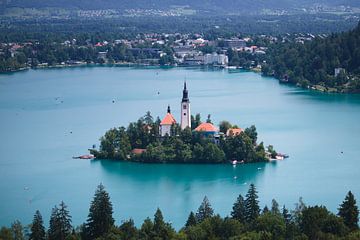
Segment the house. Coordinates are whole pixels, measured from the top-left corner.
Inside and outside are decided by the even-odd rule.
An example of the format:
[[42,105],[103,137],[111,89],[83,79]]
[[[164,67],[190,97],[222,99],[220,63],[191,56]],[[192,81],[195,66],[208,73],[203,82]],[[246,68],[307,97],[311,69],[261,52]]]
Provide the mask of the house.
[[219,131],[217,127],[216,127],[211,123],[204,122],[206,123],[202,123],[197,127],[196,127],[194,131],[199,132],[200,132],[205,135],[208,136],[213,135],[213,136],[219,133]]
[[160,124],[160,135],[163,137],[167,135],[170,136],[171,134],[171,126],[177,122],[171,113],[170,106],[168,106],[167,113],[163,119]]

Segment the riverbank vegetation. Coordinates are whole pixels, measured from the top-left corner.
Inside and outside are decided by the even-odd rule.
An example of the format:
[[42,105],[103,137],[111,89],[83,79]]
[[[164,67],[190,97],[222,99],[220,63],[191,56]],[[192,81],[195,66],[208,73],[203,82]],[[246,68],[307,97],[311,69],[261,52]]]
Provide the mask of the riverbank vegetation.
[[172,227],[171,223],[165,221],[161,210],[157,208],[153,219],[147,217],[140,227],[136,227],[132,219],[122,221],[120,225],[116,225],[113,216],[113,207],[109,195],[101,183],[97,188],[93,199],[90,205],[88,217],[85,223],[76,228],[72,227],[72,218],[68,209],[63,201],[59,206],[55,206],[52,210],[48,229],[46,229],[40,212],[36,211],[32,223],[24,227],[19,221],[15,221],[10,228],[4,227],[0,228],[0,239],[7,240],[29,239],[34,240],[100,240],[104,239],[111,240],[119,239],[130,240],[140,239],[145,240],[155,239],[202,240],[212,239],[217,240],[227,239],[236,240],[283,240],[287,239],[306,240],[355,240],[360,239],[360,232],[358,224],[359,212],[354,195],[349,191],[340,206],[336,215],[330,212],[326,207],[321,205],[307,206],[300,198],[294,209],[290,210],[286,206],[280,207],[277,201],[273,199],[270,207],[266,206],[262,209],[260,208],[257,190],[252,183],[245,196],[239,195],[233,205],[231,213],[225,217],[215,214],[206,195],[195,213],[191,211],[183,227],[177,231]]
[[[130,123],[127,128],[123,127],[110,129],[100,140],[100,146],[99,150],[91,149],[90,151],[97,159],[106,159],[123,160],[150,163],[225,163],[234,160],[242,161],[246,163],[269,161],[263,143],[257,144],[257,133],[255,125],[247,128],[239,134],[227,136],[220,134],[216,139],[214,135],[209,135],[193,130],[201,124],[200,114],[192,117],[192,129],[188,128],[181,130],[179,124],[173,124],[171,128],[171,136],[161,137],[159,133],[160,119],[155,120],[148,111],[147,114],[136,122]],[[220,129],[226,133],[229,128],[234,127],[229,123],[225,121],[220,124]],[[207,122],[212,122],[208,117]]]
[[267,53],[266,64],[263,64],[262,71],[264,75],[274,76],[284,82],[292,83],[304,87],[312,87],[317,90],[326,91],[360,93],[360,22],[357,27],[351,31],[338,34],[333,34],[326,38],[316,38],[315,40],[303,43],[282,43],[270,45]]

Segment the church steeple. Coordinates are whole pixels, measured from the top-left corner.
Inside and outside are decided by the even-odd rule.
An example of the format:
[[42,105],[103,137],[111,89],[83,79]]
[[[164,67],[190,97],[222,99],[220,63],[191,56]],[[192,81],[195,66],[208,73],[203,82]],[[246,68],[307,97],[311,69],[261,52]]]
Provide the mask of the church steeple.
[[183,95],[181,105],[181,129],[186,129],[184,128],[189,127],[191,128],[191,116],[190,107],[190,103],[188,95],[188,89],[187,91],[186,80],[184,83]]
[[182,102],[189,102],[188,93],[188,91],[186,85],[186,81],[184,81],[184,86],[183,93]]
[[167,112],[167,113],[171,113],[170,106],[171,105],[168,105]]

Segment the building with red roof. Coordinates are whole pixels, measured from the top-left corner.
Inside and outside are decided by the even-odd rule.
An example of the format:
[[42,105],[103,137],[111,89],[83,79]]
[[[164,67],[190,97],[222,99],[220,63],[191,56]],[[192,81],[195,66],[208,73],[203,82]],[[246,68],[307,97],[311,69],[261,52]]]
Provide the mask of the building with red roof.
[[168,106],[167,113],[165,116],[162,120],[160,124],[160,135],[162,136],[171,135],[171,126],[174,124],[176,124],[176,120],[175,119],[171,113],[170,106]]
[[195,131],[200,132],[202,132],[208,134],[215,134],[219,132],[218,128],[213,125],[213,124],[205,122],[206,123],[201,123],[196,129],[195,127]]

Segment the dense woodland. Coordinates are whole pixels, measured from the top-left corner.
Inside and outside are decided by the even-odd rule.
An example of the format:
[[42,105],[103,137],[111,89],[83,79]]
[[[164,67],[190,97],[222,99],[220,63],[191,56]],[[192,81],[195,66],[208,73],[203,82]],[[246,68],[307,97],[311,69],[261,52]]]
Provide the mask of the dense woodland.
[[[221,137],[219,143],[215,143],[213,136],[204,136],[202,132],[193,131],[197,126],[201,124],[200,113],[192,117],[192,129],[188,128],[182,130],[178,124],[173,124],[171,131],[171,136],[160,137],[159,133],[160,119],[155,120],[148,111],[147,114],[136,122],[130,123],[127,128],[122,127],[110,129],[100,140],[100,150],[90,150],[90,152],[100,159],[109,159],[135,161],[149,163],[224,163],[233,160],[242,160],[246,163],[267,161],[265,154],[265,149],[263,143],[257,144],[257,132],[255,126],[248,127],[239,135],[227,137]],[[227,121],[220,122],[220,131],[225,132],[233,126]],[[147,149],[143,154],[132,154],[131,149]],[[276,155],[275,150],[270,146],[272,153]],[[210,116],[206,121],[211,123]]]
[[[272,45],[268,48],[267,60],[266,64],[263,64],[262,72],[266,75],[273,75],[279,79],[284,80],[306,87],[313,85],[319,85],[329,89],[333,88],[335,91],[346,92],[360,92],[360,23],[354,30],[338,34],[333,34],[325,39],[319,38],[304,44],[287,43],[283,43]],[[335,68],[342,68],[345,70],[339,74],[335,78],[334,73]]]
[[133,240],[137,239],[148,240],[156,239],[168,240],[172,239],[185,240],[206,240],[210,239],[217,240],[229,239],[234,240],[354,240],[360,239],[360,232],[358,224],[359,211],[354,196],[350,190],[339,207],[337,215],[333,214],[323,205],[307,206],[300,198],[293,211],[284,206],[280,207],[276,200],[272,200],[270,207],[266,206],[261,210],[256,188],[251,184],[245,197],[240,194],[233,205],[231,213],[225,217],[215,214],[206,195],[196,212],[191,212],[184,226],[177,232],[170,223],[165,221],[161,210],[157,208],[153,219],[147,217],[140,227],[136,227],[132,219],[123,221],[117,226],[113,217],[113,208],[110,197],[101,183],[96,190],[94,197],[90,205],[88,217],[85,223],[75,229],[72,224],[72,218],[68,209],[64,202],[53,208],[47,230],[45,227],[41,213],[36,211],[32,223],[24,227],[19,221],[15,221],[10,228],[4,227],[0,228],[0,240],[18,240],[22,239],[39,240],[103,240]]

